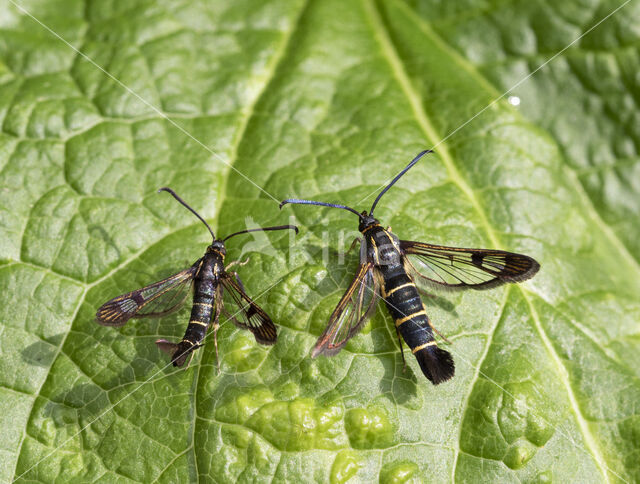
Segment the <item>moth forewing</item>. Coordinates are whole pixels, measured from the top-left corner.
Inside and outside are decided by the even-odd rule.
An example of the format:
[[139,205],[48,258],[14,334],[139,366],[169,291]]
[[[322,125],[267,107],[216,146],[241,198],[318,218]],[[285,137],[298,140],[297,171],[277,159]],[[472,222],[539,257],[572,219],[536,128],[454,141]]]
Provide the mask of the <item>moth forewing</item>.
[[430,287],[441,290],[460,290],[469,289],[482,290],[494,288],[503,284],[521,282],[529,279],[537,273],[540,266],[533,258],[522,254],[498,250],[488,249],[460,248],[435,245],[419,242],[402,240],[399,245],[406,259],[405,265],[417,276],[418,281]]
[[373,275],[374,267],[373,262],[366,262],[359,266],[356,275],[339,302],[330,317],[327,326],[322,334],[318,339],[311,353],[312,359],[322,354],[329,356],[336,354],[345,346],[349,339],[355,335],[370,316],[375,305],[376,295],[379,291],[377,280]]
[[188,293],[185,289],[190,287],[197,269],[199,261],[191,267],[162,280],[128,293],[116,297],[101,306],[96,313],[96,319],[99,324],[106,326],[121,326],[133,318],[162,316],[176,310],[181,306],[186,297],[180,295],[184,292]]
[[368,271],[365,276],[365,280],[361,284],[361,288],[359,294],[359,301],[357,313],[362,315],[362,321],[363,323],[372,316],[375,309],[376,300],[379,296],[380,279],[378,272],[374,267],[373,269]]

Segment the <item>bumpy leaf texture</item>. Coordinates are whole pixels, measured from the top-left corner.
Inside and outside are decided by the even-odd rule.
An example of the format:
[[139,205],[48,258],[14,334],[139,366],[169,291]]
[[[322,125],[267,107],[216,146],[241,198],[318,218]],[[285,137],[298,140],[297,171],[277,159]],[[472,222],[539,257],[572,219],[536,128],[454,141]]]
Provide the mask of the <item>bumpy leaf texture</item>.
[[[639,73],[640,2],[633,0],[564,52],[565,47],[623,4],[622,0],[543,2],[320,0],[134,2],[5,0],[0,3],[0,429],[0,480],[137,482],[236,481],[289,481],[626,482],[640,481],[640,252]],[[311,360],[308,353],[357,264],[354,254],[339,262],[356,232],[356,217],[342,211],[296,206],[279,213],[275,199],[297,196],[368,207],[376,190],[420,150],[435,145],[437,154],[427,157],[382,200],[376,215],[403,238],[451,245],[495,247],[531,254],[542,263],[542,271],[529,283],[481,293],[458,293],[424,299],[433,321],[450,340],[458,371],[452,381],[434,388],[410,357],[404,370],[393,327],[383,308],[337,357]],[[295,219],[302,230],[291,249],[289,233],[231,239],[228,259],[251,257],[239,270],[249,291],[279,325],[279,343],[267,349],[228,322],[220,329],[221,373],[217,374],[214,348],[210,339],[186,371],[174,369],[152,343],[158,338],[180,339],[188,318],[188,308],[159,320],[137,320],[120,329],[97,326],[93,315],[102,302],[184,268],[202,254],[209,237],[203,226],[157,187],[169,185],[180,193],[224,234],[255,224],[281,224]],[[551,62],[508,95],[521,102],[492,101],[552,57]]]

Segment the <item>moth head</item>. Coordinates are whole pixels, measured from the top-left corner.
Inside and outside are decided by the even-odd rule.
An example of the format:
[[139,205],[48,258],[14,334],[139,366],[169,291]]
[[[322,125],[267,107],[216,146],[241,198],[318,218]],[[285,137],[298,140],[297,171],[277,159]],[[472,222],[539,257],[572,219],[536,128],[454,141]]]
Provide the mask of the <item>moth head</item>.
[[220,254],[223,258],[226,254],[226,250],[224,242],[220,240],[214,240],[210,246],[208,246],[207,251],[209,253],[214,252]]
[[360,215],[360,221],[358,229],[360,232],[364,232],[367,228],[373,225],[379,225],[379,221],[374,217],[373,216],[368,214],[367,211],[363,211]]

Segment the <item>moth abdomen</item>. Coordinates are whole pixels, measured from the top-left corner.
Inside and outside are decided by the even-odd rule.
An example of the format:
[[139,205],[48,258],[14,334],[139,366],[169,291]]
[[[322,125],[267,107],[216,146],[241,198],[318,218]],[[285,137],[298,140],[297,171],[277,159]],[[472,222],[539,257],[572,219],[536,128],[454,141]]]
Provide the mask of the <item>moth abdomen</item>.
[[454,376],[455,370],[454,360],[449,352],[438,347],[434,339],[433,340],[412,349],[424,375],[435,385],[439,384],[448,380]]

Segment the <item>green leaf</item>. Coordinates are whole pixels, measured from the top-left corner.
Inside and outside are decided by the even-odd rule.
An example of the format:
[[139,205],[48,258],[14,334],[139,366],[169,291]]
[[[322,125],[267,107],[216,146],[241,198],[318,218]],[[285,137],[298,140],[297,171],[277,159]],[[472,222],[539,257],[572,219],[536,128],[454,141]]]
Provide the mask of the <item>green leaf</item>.
[[[640,480],[640,339],[638,335],[640,279],[637,82],[640,5],[633,0],[568,50],[561,50],[623,3],[565,2],[560,6],[514,2],[315,1],[134,3],[11,0],[0,5],[0,316],[0,479],[4,481],[202,481],[441,482],[631,482]],[[433,323],[452,341],[456,378],[435,388],[424,378],[410,352],[404,369],[393,326],[383,306],[337,357],[310,359],[310,350],[354,272],[357,256],[340,257],[357,234],[355,217],[342,211],[298,206],[278,210],[276,201],[293,196],[340,202],[367,210],[379,188],[423,148],[436,147],[383,198],[375,214],[401,238],[458,246],[496,247],[529,254],[541,262],[541,272],[529,283],[488,291],[423,298]],[[155,193],[160,186],[172,186],[223,235],[256,224],[298,223],[298,237],[279,232],[229,240],[227,261],[251,258],[239,271],[249,292],[279,325],[279,339],[274,347],[259,346],[251,335],[226,322],[218,333],[221,374],[210,337],[186,371],[174,369],[153,343],[159,337],[178,341],[187,325],[189,307],[158,320],[136,320],[119,329],[95,324],[95,310],[106,300],[174,273],[200,257],[209,240],[205,227],[167,195]],[[551,62],[508,94],[521,98],[518,108],[497,97],[551,58]]]

